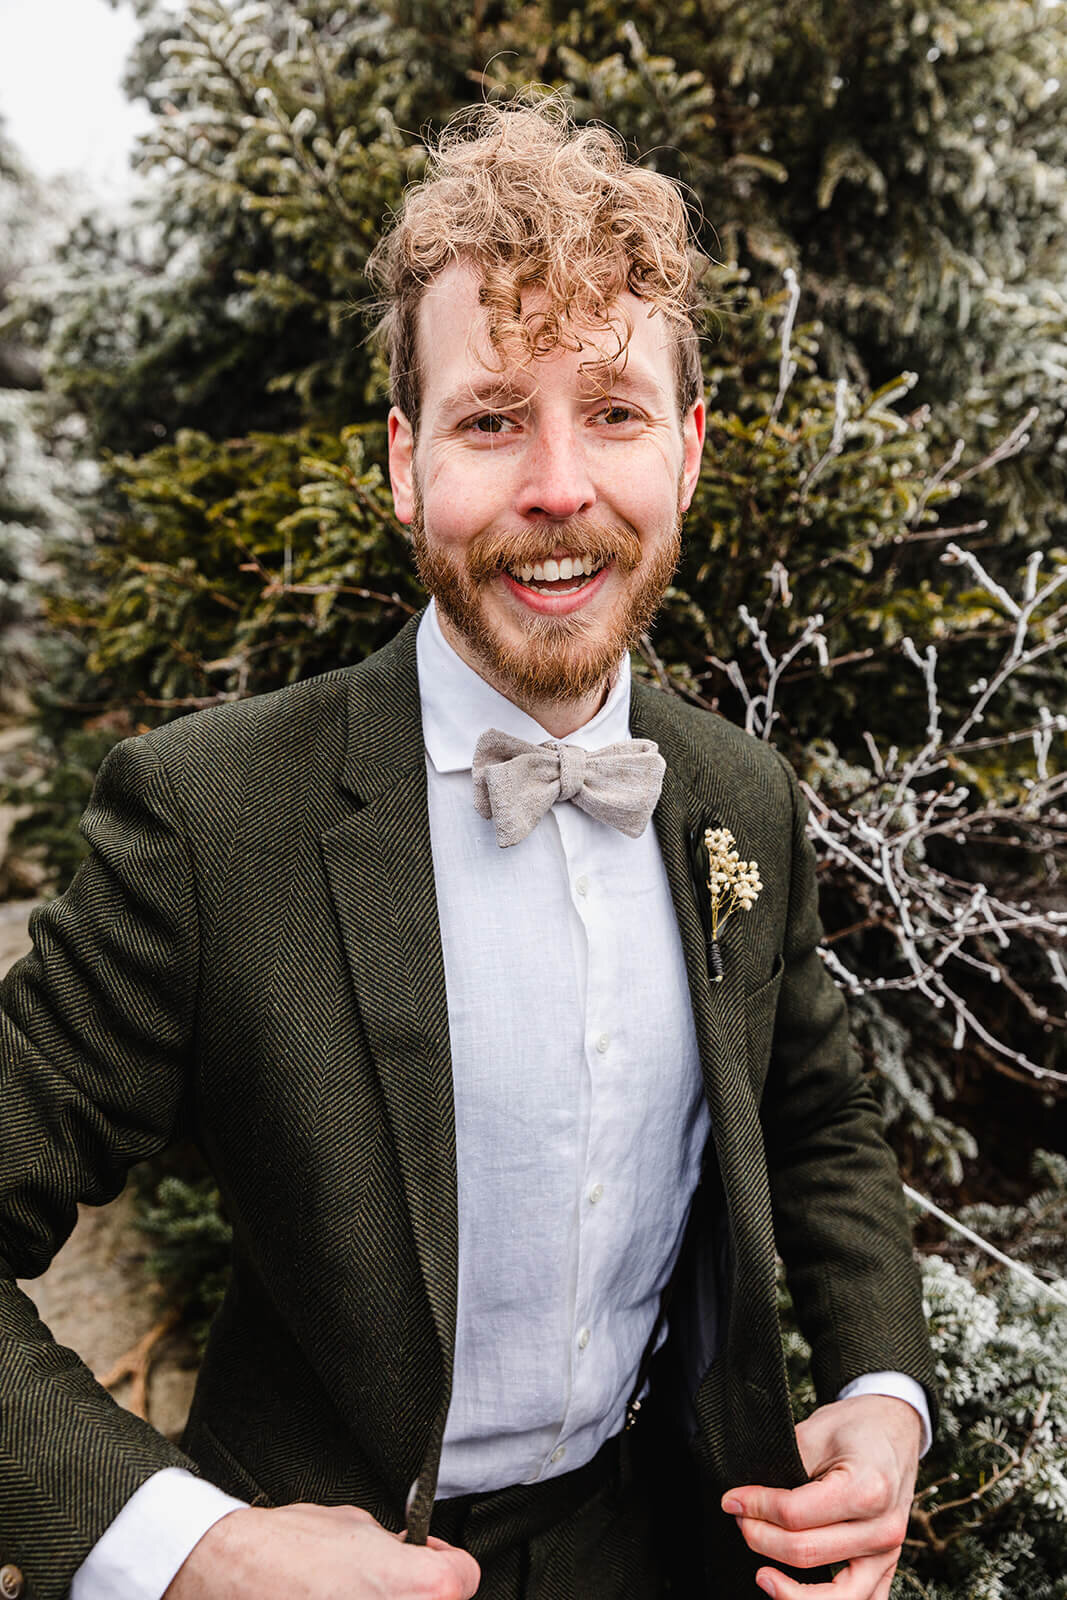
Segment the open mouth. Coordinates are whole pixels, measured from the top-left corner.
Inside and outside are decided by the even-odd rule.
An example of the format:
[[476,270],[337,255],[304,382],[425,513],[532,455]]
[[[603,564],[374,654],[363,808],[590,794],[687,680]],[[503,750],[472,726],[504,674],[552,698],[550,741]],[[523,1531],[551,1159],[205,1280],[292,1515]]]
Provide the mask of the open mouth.
[[559,596],[579,593],[607,563],[604,559],[582,554],[577,556],[545,560],[544,562],[519,564],[505,568],[508,577],[520,586],[546,596]]

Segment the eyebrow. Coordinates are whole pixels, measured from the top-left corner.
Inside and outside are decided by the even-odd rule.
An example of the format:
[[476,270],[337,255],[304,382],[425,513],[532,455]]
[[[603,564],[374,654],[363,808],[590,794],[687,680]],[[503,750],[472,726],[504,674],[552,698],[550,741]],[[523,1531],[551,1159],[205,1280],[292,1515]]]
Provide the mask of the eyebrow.
[[628,366],[624,368],[612,363],[596,363],[585,368],[583,375],[590,386],[597,385],[597,392],[615,392],[643,397],[651,403],[664,404],[666,397],[660,385],[653,375],[640,368],[632,369]]
[[[441,403],[442,415],[448,416],[467,410],[487,409],[492,410],[528,405],[537,391],[537,385],[521,386],[514,382],[490,375],[456,387]],[[613,392],[621,392],[644,398],[651,403],[665,403],[661,387],[652,376],[639,370],[631,371],[610,363],[592,363],[583,371],[583,399],[591,399]]]
[[441,412],[448,415],[469,409],[499,409],[528,403],[534,391],[521,388],[515,384],[491,376],[478,380],[473,380],[458,387],[442,401]]

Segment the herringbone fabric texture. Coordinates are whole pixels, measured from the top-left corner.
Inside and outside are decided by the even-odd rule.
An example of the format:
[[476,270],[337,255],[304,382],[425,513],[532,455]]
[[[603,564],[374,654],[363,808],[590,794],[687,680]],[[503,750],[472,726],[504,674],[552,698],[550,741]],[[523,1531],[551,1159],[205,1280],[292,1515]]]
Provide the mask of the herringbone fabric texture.
[[[361,1504],[394,1529],[417,1479],[409,1526],[419,1536],[428,1528],[452,1371],[457,1253],[455,1153],[445,984],[434,894],[412,625],[367,663],[263,697],[210,710],[119,746],[104,763],[84,825],[92,851],[69,893],[34,917],[35,951],[11,971],[0,992],[0,1556],[22,1568],[33,1600],[62,1600],[76,1567],[137,1485],[156,1468],[185,1461],[248,1499]],[[931,1385],[931,1367],[900,1192],[872,1099],[847,1052],[843,1004],[818,959],[812,864],[793,778],[773,752],[720,721],[646,687],[634,688],[632,733],[656,741],[669,769],[654,819],[681,928],[714,1135],[662,1368],[679,1438],[690,1432],[705,1512],[689,1520],[694,1548],[706,1538],[716,1597],[755,1596],[752,1560],[716,1500],[729,1484],[800,1481],[775,1309],[775,1239],[786,1259],[823,1399],[862,1370],[900,1369]],[[214,1167],[235,1232],[233,1282],[212,1332],[182,1453],[116,1406],[71,1353],[55,1346],[13,1280],[41,1272],[72,1228],[78,1199],[101,1203],[119,1192],[128,1166],[163,1147],[178,1128],[193,1130]],[[723,942],[725,982],[710,985],[685,833],[709,821],[729,827],[766,885],[755,910],[732,921]]]
[[[650,1513],[647,1475],[634,1476],[629,1434],[610,1441],[595,1459],[577,1472],[539,1484],[514,1486],[497,1493],[441,1503],[436,1509],[431,1531],[474,1554],[482,1570],[477,1600],[663,1600],[668,1592]],[[626,1453],[626,1470],[620,1445]]]

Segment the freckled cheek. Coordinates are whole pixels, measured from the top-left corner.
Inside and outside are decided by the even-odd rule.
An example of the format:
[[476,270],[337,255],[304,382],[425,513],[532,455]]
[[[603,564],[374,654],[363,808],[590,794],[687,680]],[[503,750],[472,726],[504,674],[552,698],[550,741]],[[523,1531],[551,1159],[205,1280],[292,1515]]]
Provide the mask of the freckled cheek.
[[640,533],[646,530],[656,530],[672,522],[677,508],[675,491],[659,483],[655,487],[640,479],[627,481],[623,479],[608,500],[609,507]]
[[681,466],[667,440],[653,439],[644,443],[643,447],[625,462],[617,462],[604,497],[631,521],[655,524],[674,515],[677,503],[677,487]]
[[429,536],[436,541],[461,546],[506,512],[508,501],[495,486],[483,476],[472,477],[469,473],[451,471],[447,463],[429,472],[423,487],[425,520]]

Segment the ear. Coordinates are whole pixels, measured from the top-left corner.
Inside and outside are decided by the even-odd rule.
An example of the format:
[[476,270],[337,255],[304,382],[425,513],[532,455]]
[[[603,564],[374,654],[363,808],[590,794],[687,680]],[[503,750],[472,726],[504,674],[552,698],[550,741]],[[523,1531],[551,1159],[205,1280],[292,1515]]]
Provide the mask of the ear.
[[683,422],[684,459],[679,509],[683,512],[688,511],[698,481],[705,438],[705,405],[702,396],[690,408]]
[[391,407],[388,416],[388,460],[390,479],[396,515],[401,523],[408,524],[412,521],[414,509],[413,474],[414,432],[408,419],[397,407]]

